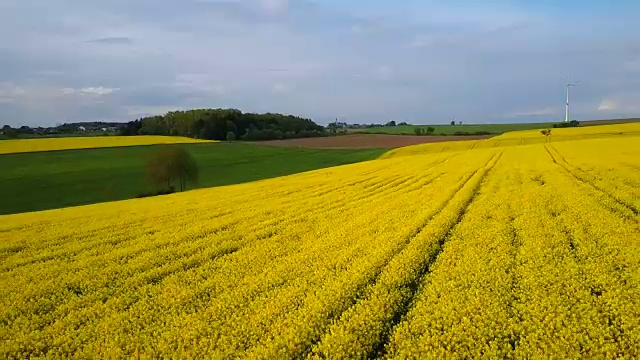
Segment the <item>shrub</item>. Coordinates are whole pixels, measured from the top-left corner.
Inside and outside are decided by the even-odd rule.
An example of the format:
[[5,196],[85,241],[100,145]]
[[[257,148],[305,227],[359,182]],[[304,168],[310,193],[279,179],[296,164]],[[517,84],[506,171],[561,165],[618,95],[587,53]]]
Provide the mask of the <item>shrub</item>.
[[236,139],[236,134],[234,132],[230,131],[226,133],[226,140],[229,141],[235,141]]
[[562,128],[577,127],[579,126],[579,122],[575,120],[573,120],[569,122],[563,122],[554,124],[553,127],[556,128]]

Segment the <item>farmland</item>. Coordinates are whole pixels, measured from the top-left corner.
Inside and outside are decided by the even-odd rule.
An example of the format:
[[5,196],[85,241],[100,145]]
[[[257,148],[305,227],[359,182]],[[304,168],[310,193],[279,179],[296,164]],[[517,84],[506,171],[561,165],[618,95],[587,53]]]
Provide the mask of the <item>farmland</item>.
[[386,158],[397,156],[418,155],[451,151],[473,150],[476,149],[528,145],[603,138],[636,139],[640,136],[640,123],[631,123],[629,124],[605,125],[593,127],[552,129],[552,135],[548,137],[541,136],[540,130],[531,130],[506,133],[502,135],[483,140],[459,141],[432,143],[428,143],[400,148],[388,151],[381,157]]
[[486,132],[492,134],[501,134],[510,131],[537,129],[552,127],[551,123],[519,123],[515,124],[487,124],[439,125],[407,125],[389,126],[360,129],[352,129],[349,131],[357,133],[380,134],[411,135],[415,135],[415,127],[425,129],[433,126],[435,135],[454,135],[455,133],[464,132],[471,134],[478,132]]
[[88,137],[41,138],[37,139],[4,140],[0,142],[0,154],[24,153],[33,152],[42,152],[58,150],[81,149],[112,147],[119,147],[162,144],[195,143],[212,142],[205,140],[194,139],[183,137],[155,136],[104,136],[100,137],[96,136]]
[[[415,128],[427,129],[429,126],[434,128],[433,135],[456,135],[456,133],[466,133],[466,136],[472,135],[478,132],[485,134],[491,134],[496,135],[508,132],[552,128],[554,123],[545,122],[539,123],[521,123],[499,124],[473,124],[451,125],[447,124],[443,125],[413,125],[389,126],[359,129],[350,129],[350,132],[355,133],[380,134],[415,135]],[[609,125],[621,123],[631,123],[640,121],[640,119],[619,119],[617,120],[597,120],[580,122],[581,126]]]
[[[24,153],[0,155],[0,188],[12,190],[0,192],[0,214],[5,214],[57,208],[133,198],[141,193],[154,190],[147,180],[145,167],[146,159],[159,148],[154,145],[143,146],[135,146]],[[206,142],[200,143],[179,144],[192,154],[199,165],[200,179],[199,187],[221,186],[287,175],[327,167],[374,159],[382,154],[385,150],[316,150],[310,149],[276,148],[239,143]],[[103,138],[85,138],[89,140]],[[45,142],[50,139],[38,139]],[[127,137],[134,140],[138,137]]]
[[408,136],[377,134],[352,134],[348,135],[343,135],[327,137],[261,141],[255,143],[268,146],[291,147],[313,148],[326,149],[357,149],[384,148],[388,149],[420,144],[439,142],[462,141],[476,140],[489,138],[491,136]]
[[156,197],[38,212],[0,216],[0,329],[2,358],[52,357],[297,358],[540,358],[638,358],[640,352],[640,127],[632,125],[602,126],[601,130],[563,129],[548,137],[524,133],[467,143],[459,148],[451,143],[426,144],[389,151],[380,159],[266,180]]

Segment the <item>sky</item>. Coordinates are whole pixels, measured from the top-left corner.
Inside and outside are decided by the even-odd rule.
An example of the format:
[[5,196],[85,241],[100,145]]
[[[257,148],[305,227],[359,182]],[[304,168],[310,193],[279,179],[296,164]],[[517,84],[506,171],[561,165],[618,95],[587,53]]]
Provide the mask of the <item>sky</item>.
[[322,125],[334,120],[358,123],[405,121],[415,124],[446,123],[454,119],[466,123],[486,123],[563,121],[566,80],[581,81],[572,91],[572,119],[583,120],[640,116],[640,27],[636,26],[640,10],[640,0],[616,1],[572,0],[558,1],[492,0],[482,1],[406,0],[311,1],[307,0],[1,0],[0,5],[0,125],[49,126],[66,122],[89,121],[130,121],[140,117],[191,108],[236,108],[246,112],[279,112],[311,118]]

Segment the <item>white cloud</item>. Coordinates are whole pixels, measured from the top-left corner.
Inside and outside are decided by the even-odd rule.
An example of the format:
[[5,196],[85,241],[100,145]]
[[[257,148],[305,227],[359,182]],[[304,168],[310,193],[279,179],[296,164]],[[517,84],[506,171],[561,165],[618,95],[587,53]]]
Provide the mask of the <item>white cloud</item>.
[[18,99],[26,94],[26,89],[22,88],[24,87],[17,86],[11,83],[0,83],[0,103],[15,103]]
[[63,95],[72,95],[77,93],[77,90],[72,88],[64,88],[60,89],[60,91]]
[[25,93],[24,89],[12,83],[6,82],[0,82],[0,96],[9,96],[20,95]]
[[432,36],[416,35],[412,40],[407,43],[407,47],[412,48],[421,48],[441,46],[449,46],[464,42],[464,38],[451,35]]
[[637,116],[640,112],[640,93],[636,92],[637,93],[622,93],[608,96],[598,103],[597,110],[599,111],[608,112],[614,116]]
[[99,96],[108,95],[116,91],[121,90],[118,88],[106,88],[102,86],[98,86],[100,87],[85,87],[80,89],[80,92],[84,94],[96,95]]
[[180,105],[170,106],[126,106],[127,117],[136,118],[148,116],[161,115],[165,114],[170,111],[185,110],[185,107]]
[[614,101],[608,100],[604,99],[606,100],[601,101],[597,109],[599,111],[611,111],[616,110],[617,106],[617,105]]
[[24,85],[17,85],[9,83],[0,83],[0,103],[13,103],[18,104],[22,107],[30,109],[40,109],[45,110],[52,107],[62,107],[67,108],[76,106],[80,108],[84,106],[104,103],[104,96],[111,94],[119,89],[114,88],[96,87],[87,87],[78,89],[69,87],[56,87],[42,83],[28,83]]
[[101,86],[97,87],[84,87],[79,89],[67,87],[59,89],[59,93],[63,95],[84,95],[99,96],[103,96],[108,95],[120,90],[119,88],[108,88]]
[[281,83],[276,83],[272,85],[272,92],[279,94],[286,93],[288,93],[292,88],[292,86],[287,84]]

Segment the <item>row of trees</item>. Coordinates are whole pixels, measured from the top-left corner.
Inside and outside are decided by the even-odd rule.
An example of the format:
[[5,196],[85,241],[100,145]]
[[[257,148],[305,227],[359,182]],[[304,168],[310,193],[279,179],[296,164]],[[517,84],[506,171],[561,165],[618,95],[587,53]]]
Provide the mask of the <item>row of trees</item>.
[[35,127],[23,126],[13,128],[9,125],[5,125],[0,128],[0,136],[11,139],[18,138],[54,137],[72,135],[112,135],[119,131],[125,124],[112,122],[79,122],[77,123],[69,123],[57,124],[56,126],[46,127],[39,126]]
[[213,140],[264,140],[294,138],[326,136],[325,129],[311,120],[295,116],[269,113],[264,114],[244,113],[236,109],[199,109],[186,111],[174,111],[161,116],[155,116],[139,119],[126,124],[120,131],[120,135],[158,135],[181,136]]
[[577,121],[575,120],[571,120],[573,121],[557,123],[552,126],[555,128],[565,128],[574,127],[578,127],[580,123]]

